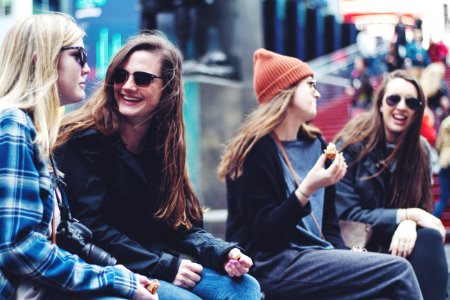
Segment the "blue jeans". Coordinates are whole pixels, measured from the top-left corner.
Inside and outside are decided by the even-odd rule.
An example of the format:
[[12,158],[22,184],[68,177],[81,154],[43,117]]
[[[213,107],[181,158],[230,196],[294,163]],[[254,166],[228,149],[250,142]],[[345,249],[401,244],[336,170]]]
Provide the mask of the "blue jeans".
[[[211,269],[203,268],[201,275],[201,279],[194,288],[189,289],[185,289],[165,281],[159,279],[160,287],[158,291],[159,300],[170,300],[174,299],[181,300],[199,300],[203,299],[207,300],[211,299],[230,300],[261,300],[260,286],[256,279],[247,274],[238,278],[232,278],[224,274],[220,274]],[[54,300],[71,299],[75,298],[78,300],[115,300],[124,299],[118,297],[94,295],[64,294],[60,292],[50,291],[46,295],[45,300]]]
[[439,218],[441,218],[442,214],[447,206],[448,200],[450,196],[450,167],[446,167],[448,168],[441,168],[439,175],[440,193],[440,197],[434,208],[433,213],[433,215]]
[[219,299],[224,300],[228,299],[245,300],[243,299],[259,300],[261,299],[261,295],[259,283],[251,276],[247,274],[238,278],[232,278],[225,274],[220,274],[213,270],[204,267],[201,275],[201,279],[194,288],[188,289],[181,288],[165,281],[160,280],[161,285],[158,291],[159,299],[162,300],[175,299],[180,300]]

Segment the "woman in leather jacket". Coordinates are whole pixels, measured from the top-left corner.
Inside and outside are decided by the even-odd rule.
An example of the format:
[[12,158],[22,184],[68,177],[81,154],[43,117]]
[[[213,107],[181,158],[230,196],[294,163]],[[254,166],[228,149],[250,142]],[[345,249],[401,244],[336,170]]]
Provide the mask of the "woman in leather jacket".
[[343,153],[349,167],[344,179],[336,184],[336,207],[339,218],[372,224],[374,233],[368,245],[368,250],[386,253],[407,258],[412,265],[417,276],[425,299],[445,299],[446,295],[448,273],[443,243],[445,239],[446,232],[441,221],[430,213],[432,208],[431,177],[428,149],[429,145],[420,135],[421,123],[426,105],[426,99],[418,82],[404,71],[396,71],[387,75],[377,91],[371,111],[352,120],[336,135],[337,146]]
[[[201,229],[202,210],[189,179],[186,164],[185,130],[182,111],[184,96],[182,76],[181,53],[160,33],[156,32],[152,34],[142,34],[130,39],[114,56],[107,70],[104,84],[81,109],[68,115],[63,122],[59,140],[58,159],[62,171],[66,174],[67,194],[75,216],[94,232],[94,242],[109,252],[128,268],[161,281],[161,287],[158,291],[160,299],[260,299],[259,286],[255,279],[246,274],[253,263],[235,243],[229,243],[217,238]],[[194,262],[179,255],[187,254]]]

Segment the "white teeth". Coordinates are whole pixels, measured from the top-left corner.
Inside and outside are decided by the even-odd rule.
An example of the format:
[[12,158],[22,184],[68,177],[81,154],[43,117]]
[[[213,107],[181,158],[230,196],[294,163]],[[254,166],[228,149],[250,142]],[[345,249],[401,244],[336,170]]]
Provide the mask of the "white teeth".
[[393,117],[394,119],[401,120],[406,120],[407,119],[406,116],[398,115],[394,114]]
[[122,95],[123,99],[126,99],[124,100],[134,102],[138,102],[141,100],[137,98],[134,98]]

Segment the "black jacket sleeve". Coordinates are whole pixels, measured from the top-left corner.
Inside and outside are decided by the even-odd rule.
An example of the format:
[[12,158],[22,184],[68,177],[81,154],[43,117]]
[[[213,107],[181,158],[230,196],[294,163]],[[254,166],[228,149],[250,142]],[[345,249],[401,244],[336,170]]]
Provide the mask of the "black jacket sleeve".
[[187,254],[198,259],[198,262],[203,265],[213,269],[221,273],[225,273],[224,265],[228,258],[228,254],[231,249],[236,248],[240,249],[244,254],[245,250],[236,244],[238,243],[230,243],[218,238],[213,237],[211,234],[200,228],[196,227],[189,229],[182,227],[175,230],[173,229],[167,234],[165,236],[164,242],[170,247],[182,253]]
[[[119,263],[124,265],[131,270],[141,274],[166,280],[172,282],[178,270],[181,261],[178,257],[166,252],[161,251],[153,252],[148,250],[139,243],[114,227],[108,217],[104,214],[107,210],[106,206],[107,188],[103,180],[101,171],[96,167],[96,163],[91,156],[82,154],[70,141],[57,151],[57,156],[58,164],[61,170],[65,175],[64,179],[68,185],[66,189],[72,212],[74,216],[91,229],[94,235],[94,242],[99,246],[113,255],[117,259]],[[153,229],[148,229],[150,235]]]

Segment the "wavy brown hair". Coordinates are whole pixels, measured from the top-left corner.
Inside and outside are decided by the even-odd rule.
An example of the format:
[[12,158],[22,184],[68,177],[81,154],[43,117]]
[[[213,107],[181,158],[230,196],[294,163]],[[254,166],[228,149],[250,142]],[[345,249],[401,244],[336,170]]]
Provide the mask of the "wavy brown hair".
[[[257,141],[269,133],[285,119],[290,104],[293,100],[297,84],[277,94],[271,101],[261,104],[249,114],[235,137],[230,140],[227,145],[218,168],[218,175],[219,179],[223,180],[227,177],[234,179],[242,175],[243,165],[247,156]],[[320,129],[303,123],[299,129],[303,133],[310,138],[313,138],[320,134]]]
[[95,128],[105,135],[109,135],[119,131],[124,121],[119,111],[114,95],[112,75],[121,64],[127,60],[134,51],[145,50],[160,54],[162,58],[161,73],[164,84],[160,102],[155,110],[148,118],[152,118],[152,124],[156,124],[156,141],[156,147],[163,150],[164,159],[162,168],[161,193],[168,196],[156,213],[155,217],[166,222],[175,229],[181,225],[189,228],[200,222],[202,213],[201,208],[188,175],[186,160],[185,128],[182,110],[184,98],[184,87],[182,77],[182,56],[179,50],[160,32],[155,31],[147,33],[143,33],[129,39],[125,45],[114,55],[107,70],[103,86],[95,92],[88,102],[80,109],[67,115],[63,120],[57,145],[65,144],[75,133],[91,128]]
[[415,88],[418,95],[418,99],[422,101],[423,105],[416,110],[408,127],[399,136],[394,149],[390,155],[379,162],[383,166],[380,171],[367,179],[378,176],[388,167],[390,163],[396,162],[396,167],[393,176],[393,192],[392,199],[389,199],[388,207],[397,207],[402,208],[413,207],[417,207],[421,204],[430,212],[432,203],[432,196],[430,172],[429,168],[430,164],[428,155],[424,145],[420,142],[420,135],[422,119],[426,105],[426,98],[418,81],[403,70],[397,70],[387,75],[376,92],[372,109],[368,112],[361,115],[352,120],[335,136],[334,141],[342,141],[341,152],[354,144],[362,142],[366,145],[357,156],[354,162],[355,163],[363,159],[371,152],[377,148],[382,147],[386,144],[385,127],[382,114],[380,110],[383,101],[385,97],[386,87],[393,79],[400,78],[412,84]]

